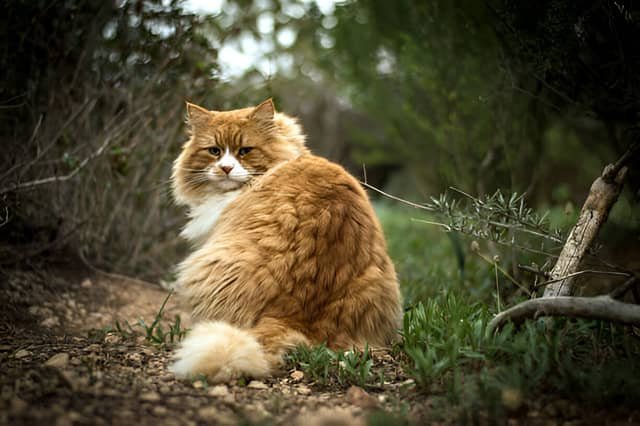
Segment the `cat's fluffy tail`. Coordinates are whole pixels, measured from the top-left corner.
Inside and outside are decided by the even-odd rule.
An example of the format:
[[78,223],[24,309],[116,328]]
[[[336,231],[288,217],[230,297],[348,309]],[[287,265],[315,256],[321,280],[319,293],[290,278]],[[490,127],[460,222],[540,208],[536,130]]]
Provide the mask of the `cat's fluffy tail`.
[[[282,345],[266,348],[258,339],[262,337],[259,329],[242,329],[224,322],[203,322],[196,324],[189,334],[182,342],[175,355],[176,362],[169,368],[175,375],[182,378],[193,377],[204,375],[210,383],[224,382],[243,376],[258,378],[269,376],[281,361],[284,347]],[[286,335],[277,341],[292,341]],[[292,331],[293,336],[298,332]]]

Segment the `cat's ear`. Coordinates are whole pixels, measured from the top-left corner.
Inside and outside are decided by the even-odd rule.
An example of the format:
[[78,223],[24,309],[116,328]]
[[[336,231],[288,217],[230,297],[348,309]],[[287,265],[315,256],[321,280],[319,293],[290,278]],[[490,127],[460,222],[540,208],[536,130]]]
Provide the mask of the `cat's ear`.
[[271,123],[273,120],[275,112],[275,107],[272,99],[270,98],[255,107],[251,115],[252,119],[258,122],[267,123]]
[[192,129],[198,128],[207,122],[211,117],[211,112],[197,105],[187,102],[186,101],[187,118],[187,122],[191,125]]

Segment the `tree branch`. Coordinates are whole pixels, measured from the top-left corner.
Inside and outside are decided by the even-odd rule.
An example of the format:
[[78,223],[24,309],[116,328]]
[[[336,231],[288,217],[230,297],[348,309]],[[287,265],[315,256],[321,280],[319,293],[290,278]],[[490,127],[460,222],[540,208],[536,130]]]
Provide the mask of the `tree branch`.
[[578,270],[580,264],[590,248],[602,225],[606,222],[609,212],[617,200],[627,173],[627,168],[624,164],[630,157],[630,152],[635,149],[632,145],[615,165],[608,165],[604,170],[601,176],[594,181],[575,225],[569,235],[555,265],[550,274],[551,279],[544,291],[543,297],[568,296],[572,294],[575,274]]
[[640,325],[640,305],[621,302],[608,295],[594,297],[576,297],[566,296],[544,297],[523,302],[495,316],[488,326],[488,331],[492,332],[502,326],[508,321],[518,324],[529,318],[536,318],[540,316],[563,316],[577,318],[597,319],[633,325]]

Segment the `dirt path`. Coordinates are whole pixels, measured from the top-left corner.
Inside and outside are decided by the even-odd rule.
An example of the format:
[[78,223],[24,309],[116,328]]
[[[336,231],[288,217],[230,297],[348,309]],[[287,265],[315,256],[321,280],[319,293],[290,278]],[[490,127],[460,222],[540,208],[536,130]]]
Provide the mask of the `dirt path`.
[[[366,414],[381,408],[393,411],[406,392],[412,392],[411,382],[392,364],[393,380],[372,393],[356,388],[315,386],[301,371],[285,371],[279,378],[214,386],[201,381],[177,381],[168,371],[172,345],[151,344],[145,339],[142,327],[136,325],[140,318],[150,325],[168,293],[160,287],[134,280],[78,271],[64,273],[12,273],[1,286],[0,362],[2,370],[0,381],[0,424],[38,424],[57,425],[96,424],[177,425],[258,423],[293,424],[364,424]],[[165,331],[177,313],[181,315],[183,326],[188,326],[188,314],[180,310],[171,297],[164,311],[162,323]],[[388,368],[390,357],[380,353],[376,357],[376,368]],[[123,331],[107,332],[117,321]],[[136,334],[127,334],[127,321]]]
[[[175,325],[175,317],[178,313],[183,321],[181,329],[189,325],[189,316],[170,298],[163,313],[164,344],[151,343],[138,323],[141,318],[147,325],[151,325],[168,293],[159,286],[136,280],[65,268],[39,272],[13,272],[0,276],[0,425],[194,425],[217,424],[339,425],[388,424],[456,424],[462,421],[441,395],[426,395],[417,391],[414,383],[403,371],[399,358],[384,352],[373,353],[373,375],[383,379],[376,385],[365,388],[334,383],[323,385],[290,366],[278,377],[261,381],[242,381],[221,385],[209,385],[203,380],[177,381],[167,368],[171,361],[170,325]],[[616,413],[559,399],[531,401],[502,420],[509,424],[603,424],[615,420],[624,423],[638,416],[625,410]],[[468,412],[473,424],[492,424],[486,413]]]

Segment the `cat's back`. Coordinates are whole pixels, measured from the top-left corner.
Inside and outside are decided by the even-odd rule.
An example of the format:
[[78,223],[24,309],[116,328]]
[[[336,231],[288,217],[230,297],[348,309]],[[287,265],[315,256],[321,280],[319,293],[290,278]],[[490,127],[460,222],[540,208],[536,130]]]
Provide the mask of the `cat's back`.
[[312,155],[305,155],[279,165],[260,178],[250,189],[236,199],[223,215],[209,247],[225,248],[234,253],[242,251],[242,258],[252,256],[252,261],[263,263],[265,257],[272,258],[282,254],[288,265],[307,259],[314,263],[328,265],[338,268],[348,259],[355,268],[373,261],[388,264],[386,247],[380,226],[366,194],[358,181],[342,167],[323,158]]

